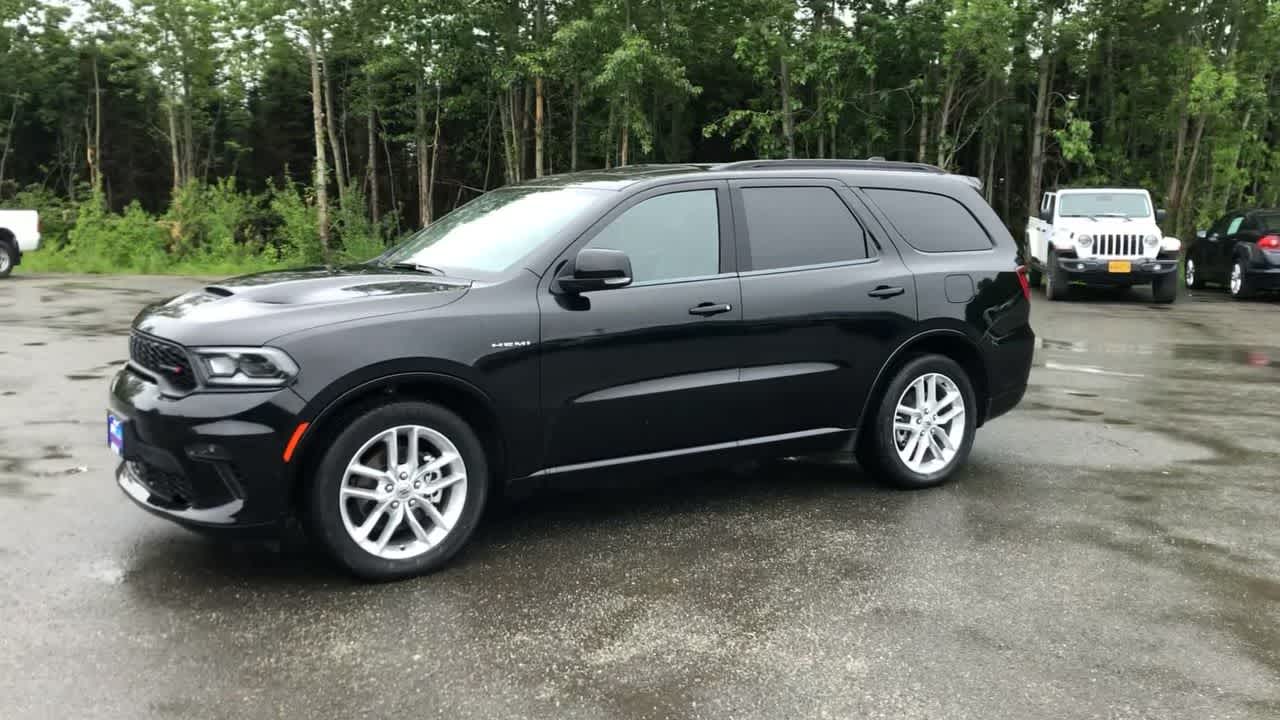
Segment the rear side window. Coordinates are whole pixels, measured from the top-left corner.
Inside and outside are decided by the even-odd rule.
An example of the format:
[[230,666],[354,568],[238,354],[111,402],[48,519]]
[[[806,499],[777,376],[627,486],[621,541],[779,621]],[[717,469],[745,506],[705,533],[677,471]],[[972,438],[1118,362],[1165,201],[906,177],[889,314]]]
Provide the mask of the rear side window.
[[991,238],[974,217],[961,203],[947,196],[914,191],[868,188],[863,190],[880,207],[894,226],[914,249],[926,252],[956,252],[986,250],[992,247]]
[[848,208],[834,191],[827,187],[743,187],[741,193],[747,227],[746,232],[750,257],[745,264],[748,269],[758,270],[804,266],[864,259],[868,257],[865,233]]
[[657,281],[713,275],[719,273],[719,224],[716,191],[710,189],[672,193],[647,199],[630,208],[614,220],[588,243],[588,247],[618,250],[628,253],[635,282]]
[[1280,232],[1280,211],[1275,212],[1270,212],[1260,213],[1254,216],[1256,229],[1271,232]]

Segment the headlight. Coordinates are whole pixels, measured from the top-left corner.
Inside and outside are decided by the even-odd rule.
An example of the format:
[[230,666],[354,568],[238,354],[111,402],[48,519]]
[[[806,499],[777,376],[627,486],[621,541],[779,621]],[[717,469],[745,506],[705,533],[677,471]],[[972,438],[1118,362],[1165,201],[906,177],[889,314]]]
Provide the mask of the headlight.
[[1090,235],[1086,234],[1081,234],[1076,236],[1076,242],[1083,247],[1088,247],[1092,245],[1093,239]]
[[298,375],[298,366],[284,351],[269,347],[205,347],[190,349],[198,360],[200,375],[206,385],[217,387],[270,387],[283,386]]
[[1145,242],[1148,247],[1153,247],[1160,243],[1161,240],[1159,236],[1152,234],[1154,235],[1146,235]]

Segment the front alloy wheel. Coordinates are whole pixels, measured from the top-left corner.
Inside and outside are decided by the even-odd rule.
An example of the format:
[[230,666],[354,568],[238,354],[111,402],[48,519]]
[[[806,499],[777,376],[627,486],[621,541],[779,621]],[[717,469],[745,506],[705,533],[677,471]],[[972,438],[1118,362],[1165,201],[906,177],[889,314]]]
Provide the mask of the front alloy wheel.
[[368,440],[353,456],[347,466],[339,493],[340,511],[346,533],[365,551],[380,558],[395,560],[410,558],[423,554],[440,543],[460,518],[467,496],[466,467],[455,445],[438,431],[418,424],[391,428]]
[[310,534],[336,562],[354,574],[370,580],[391,580],[419,575],[439,568],[461,549],[477,525],[487,498],[488,470],[483,444],[468,423],[445,407],[429,402],[402,401],[376,407],[334,422],[341,430],[331,437],[322,432],[310,442],[327,444],[328,448],[311,473],[311,486],[305,499],[304,516]]

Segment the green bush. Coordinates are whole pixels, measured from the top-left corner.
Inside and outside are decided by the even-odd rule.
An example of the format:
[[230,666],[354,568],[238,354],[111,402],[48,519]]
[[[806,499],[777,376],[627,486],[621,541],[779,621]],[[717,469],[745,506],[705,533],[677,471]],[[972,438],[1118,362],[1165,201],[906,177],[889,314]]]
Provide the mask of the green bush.
[[[41,190],[28,190],[8,200],[6,205],[40,210],[46,238],[41,250],[24,256],[24,271],[111,273],[165,273],[228,275],[321,263],[325,260],[320,245],[314,201],[308,189],[290,182],[259,195],[238,191],[232,178],[210,185],[193,183],[176,192],[169,209],[159,218],[148,213],[135,201],[118,214],[109,210],[100,197],[73,205]],[[353,190],[345,207],[335,206],[331,218],[331,258],[333,262],[363,262],[384,251],[383,230],[366,219],[362,195]]]

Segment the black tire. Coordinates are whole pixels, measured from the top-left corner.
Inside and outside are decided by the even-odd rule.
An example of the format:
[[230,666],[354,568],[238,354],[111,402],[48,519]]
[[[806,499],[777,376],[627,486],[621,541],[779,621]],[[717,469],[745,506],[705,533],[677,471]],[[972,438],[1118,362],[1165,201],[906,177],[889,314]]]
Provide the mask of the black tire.
[[8,277],[17,263],[18,255],[15,247],[8,240],[0,240],[0,279]]
[[[966,460],[971,450],[976,430],[978,407],[971,382],[967,374],[959,364],[944,355],[927,354],[912,357],[899,369],[890,381],[869,418],[869,424],[860,430],[857,454],[860,464],[879,479],[891,485],[905,489],[919,489],[935,486],[946,482]],[[937,373],[951,380],[960,392],[964,408],[963,436],[955,454],[946,465],[926,474],[916,472],[906,464],[899,454],[896,434],[894,429],[898,403],[913,381],[931,373]]]
[[[1245,259],[1237,257],[1233,262],[1231,274],[1228,278],[1227,287],[1231,296],[1236,299],[1249,299],[1256,293],[1256,288],[1248,273],[1248,264]],[[1240,279],[1238,285],[1233,281],[1236,273],[1240,273]]]
[[1027,275],[1029,287],[1034,288],[1039,288],[1043,281],[1043,273],[1036,267],[1033,266],[1028,268],[1028,273]]
[[1198,260],[1194,255],[1189,253],[1184,260],[1184,266],[1183,271],[1185,284],[1188,289],[1202,289],[1206,286],[1203,263]]
[[[483,445],[474,431],[465,421],[444,407],[426,402],[404,401],[373,408],[355,418],[335,437],[316,468],[305,498],[304,519],[309,534],[337,564],[358,577],[374,581],[396,580],[421,575],[439,569],[463,547],[477,526],[486,504],[489,487],[489,471]],[[413,557],[398,559],[382,558],[361,547],[346,530],[341,513],[339,495],[347,465],[365,444],[386,430],[405,425],[424,426],[442,434],[456,447],[465,467],[465,494],[461,512],[445,537],[432,547]]]
[[1050,250],[1046,275],[1045,293],[1048,300],[1055,301],[1066,301],[1069,296],[1069,287],[1066,274],[1060,267],[1053,252]]
[[1166,304],[1175,302],[1177,293],[1177,281],[1176,272],[1171,272],[1153,278],[1152,289],[1153,298],[1155,303]]

